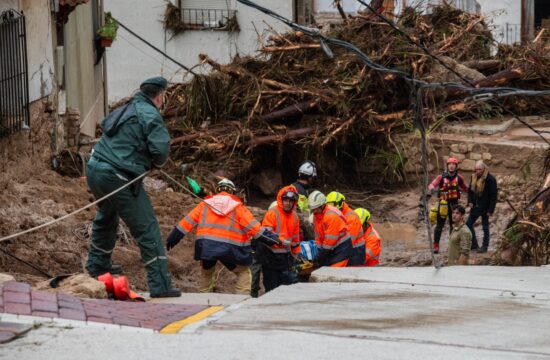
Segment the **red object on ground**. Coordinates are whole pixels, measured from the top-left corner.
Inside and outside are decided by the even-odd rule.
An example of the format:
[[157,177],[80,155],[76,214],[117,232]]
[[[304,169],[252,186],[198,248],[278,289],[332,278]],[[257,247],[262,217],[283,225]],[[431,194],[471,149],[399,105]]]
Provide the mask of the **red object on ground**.
[[113,282],[114,279],[112,275],[113,274],[107,273],[104,274],[99,276],[98,277],[97,279],[105,284],[106,290],[109,293],[114,293]]

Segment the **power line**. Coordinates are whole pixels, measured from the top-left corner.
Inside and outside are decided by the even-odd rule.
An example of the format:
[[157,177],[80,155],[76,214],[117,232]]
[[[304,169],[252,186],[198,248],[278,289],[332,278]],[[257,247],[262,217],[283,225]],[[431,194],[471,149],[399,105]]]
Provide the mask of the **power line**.
[[165,57],[181,67],[190,73],[196,76],[197,75],[192,69],[188,67],[171,57],[160,49],[158,48],[130,29],[118,20],[113,17],[113,21],[114,19],[118,24],[119,25],[131,34],[140,40],[153,49],[161,54]]

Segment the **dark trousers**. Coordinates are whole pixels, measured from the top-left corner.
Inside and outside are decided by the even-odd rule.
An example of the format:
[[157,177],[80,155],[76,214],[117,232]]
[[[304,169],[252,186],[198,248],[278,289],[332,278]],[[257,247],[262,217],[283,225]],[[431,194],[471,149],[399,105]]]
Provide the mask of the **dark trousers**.
[[474,225],[477,219],[480,217],[482,218],[483,240],[483,247],[488,249],[490,238],[489,216],[486,213],[484,214],[475,211],[475,209],[470,212],[469,216],[466,223],[472,234],[472,249],[476,249],[479,247],[477,239],[474,228]]
[[[147,273],[148,286],[151,294],[161,294],[171,288],[171,280],[168,271],[168,265],[160,230],[153,207],[147,194],[141,186],[136,195],[127,187],[109,198],[99,203],[92,229],[92,237],[86,265],[86,269],[91,273],[98,273],[111,267],[111,258],[116,242],[116,236],[119,218],[123,219],[140,248],[141,257]],[[98,161],[92,157],[87,165],[87,179],[89,187],[96,198],[100,198],[127,183],[127,180],[122,180],[120,172],[107,163]]]
[[443,228],[448,217],[449,223],[449,233],[451,233],[452,229],[452,210],[457,206],[457,202],[449,202],[448,207],[448,214],[447,218],[442,218],[442,217],[438,215],[436,225],[434,232],[434,242],[438,244],[439,244]]
[[270,291],[282,285],[290,285],[298,282],[295,272],[289,270],[283,271],[279,270],[275,270],[264,266],[262,266],[263,277],[263,281],[264,287],[266,292]]
[[251,280],[251,297],[257,298],[259,296],[260,284],[260,279],[262,271],[262,266],[259,262],[254,261],[252,265],[250,266],[252,279]]

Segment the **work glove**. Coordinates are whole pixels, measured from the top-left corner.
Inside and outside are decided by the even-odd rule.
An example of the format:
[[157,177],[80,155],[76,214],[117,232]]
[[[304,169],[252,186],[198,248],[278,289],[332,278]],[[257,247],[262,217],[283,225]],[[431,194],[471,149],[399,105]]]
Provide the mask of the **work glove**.
[[258,240],[269,246],[278,245],[282,244],[281,243],[279,239],[279,236],[271,231],[267,230],[264,230],[264,231]]
[[167,251],[169,251],[174,247],[182,240],[185,235],[184,233],[180,231],[177,227],[174,227],[174,228],[168,237],[166,243],[166,247]]

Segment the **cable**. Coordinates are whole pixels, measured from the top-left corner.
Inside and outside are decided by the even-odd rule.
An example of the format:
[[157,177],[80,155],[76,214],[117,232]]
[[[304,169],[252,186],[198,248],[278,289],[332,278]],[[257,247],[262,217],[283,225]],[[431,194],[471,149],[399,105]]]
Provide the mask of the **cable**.
[[[308,36],[319,40],[322,50],[332,59],[334,55],[328,45],[329,44],[344,48],[352,52],[370,68],[376,71],[395,75],[400,77],[405,81],[425,88],[438,89],[455,88],[471,94],[496,93],[508,91],[526,91],[523,89],[504,87],[480,88],[466,86],[462,84],[454,82],[438,82],[430,83],[423,80],[416,79],[409,77],[407,73],[397,69],[388,68],[375,62],[353,44],[342,40],[328,37],[322,34],[319,29],[307,27],[296,23],[278,14],[273,11],[248,0],[236,0],[242,4],[254,8],[284,23],[293,29],[301,32]],[[533,91],[532,95],[547,95],[546,91]]]
[[48,278],[52,278],[54,277],[43,270],[24,260],[12,254],[6,250],[0,248],[0,251],[9,256],[26,265],[40,273]]
[[392,27],[396,31],[403,36],[412,44],[416,46],[426,53],[429,56],[435,60],[448,70],[454,74],[466,83],[475,88],[474,84],[448,65],[438,57],[434,55],[424,46],[412,39],[409,35],[399,28],[391,21],[384,16],[380,14],[368,4],[361,0],[355,0],[357,1],[366,7],[376,16],[384,22]]
[[193,70],[174,59],[164,52],[140,36],[123,24],[118,20],[113,17],[113,20],[117,22],[118,24],[119,25],[131,34],[143,42],[147,45],[161,54],[165,57],[181,67],[190,73],[196,76],[197,75]]
[[137,181],[142,178],[150,172],[148,170],[142,174],[134,179],[108,194],[97,200],[83,207],[61,217],[40,225],[27,230],[0,238],[0,242],[3,242],[21,235],[35,231],[61,221],[78,213],[91,207],[115,194]]
[[422,188],[421,203],[424,210],[423,213],[423,219],[425,223],[427,231],[429,244],[433,266],[437,269],[441,268],[442,264],[436,262],[431,234],[431,226],[428,215],[427,192],[429,179],[428,168],[428,155],[427,146],[426,125],[424,121],[422,98],[422,89],[411,88],[411,92],[415,92],[415,106],[414,123],[421,133],[421,162],[423,171],[422,182]]

